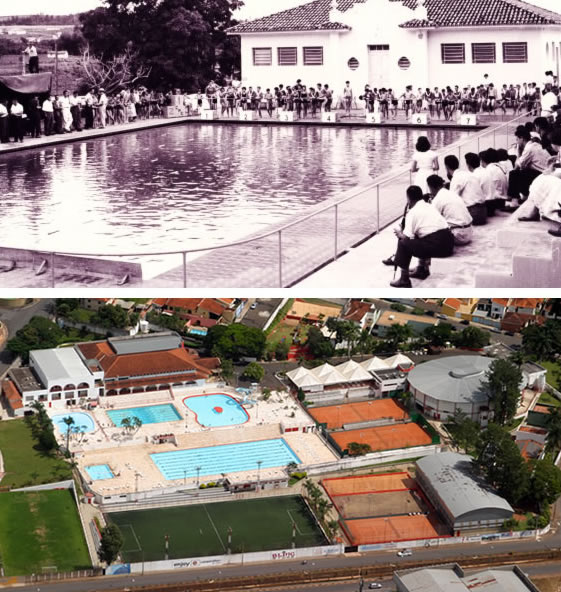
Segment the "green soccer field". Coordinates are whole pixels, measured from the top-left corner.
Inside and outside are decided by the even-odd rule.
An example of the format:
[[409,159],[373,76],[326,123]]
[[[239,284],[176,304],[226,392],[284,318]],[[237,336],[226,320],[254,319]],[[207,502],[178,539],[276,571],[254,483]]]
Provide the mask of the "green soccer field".
[[296,547],[302,547],[322,545],[328,543],[299,495],[254,500],[246,500],[157,509],[110,513],[106,517],[121,528],[124,540],[122,555],[126,562],[153,561],[165,559],[165,536],[169,535],[169,558],[173,559],[224,554],[227,552],[228,528],[232,529],[231,553],[248,552],[290,548],[292,543],[292,522],[296,524]]
[[75,501],[71,492],[67,490],[0,493],[0,553],[6,575],[42,574],[44,568],[55,569],[60,572],[91,568],[91,564]]

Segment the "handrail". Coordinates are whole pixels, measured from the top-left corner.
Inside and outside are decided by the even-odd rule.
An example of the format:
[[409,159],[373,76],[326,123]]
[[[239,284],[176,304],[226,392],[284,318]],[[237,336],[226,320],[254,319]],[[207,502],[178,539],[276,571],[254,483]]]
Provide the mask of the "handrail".
[[[38,253],[63,256],[99,257],[140,257],[182,255],[201,253],[239,246],[271,237],[283,232],[290,228],[315,216],[339,206],[360,195],[373,190],[382,185],[386,184],[407,173],[409,169],[405,167],[385,178],[383,174],[373,180],[372,184],[351,190],[347,196],[336,201],[331,201],[296,220],[292,220],[279,227],[268,230],[261,234],[232,242],[205,247],[182,249],[170,251],[158,251],[123,253],[113,253],[69,252],[60,250],[42,249],[32,249]],[[469,137],[469,141],[477,140],[491,133],[495,133],[527,116],[527,114],[522,114],[517,117],[494,127],[484,129]],[[455,142],[438,151],[439,156],[443,152],[448,153],[466,143],[466,138]]]

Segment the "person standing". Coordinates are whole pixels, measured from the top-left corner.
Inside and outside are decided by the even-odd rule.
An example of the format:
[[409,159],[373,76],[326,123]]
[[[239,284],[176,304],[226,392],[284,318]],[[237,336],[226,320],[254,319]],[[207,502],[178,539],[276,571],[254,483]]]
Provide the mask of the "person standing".
[[31,129],[31,138],[41,138],[41,105],[38,96],[33,96],[29,104]]
[[0,101],[0,143],[9,143],[9,114],[7,106],[5,101]]
[[60,98],[60,102],[62,110],[63,124],[63,133],[70,133],[72,129],[72,124],[73,120],[71,110],[71,106],[69,98],[69,91],[65,90],[62,97]]
[[45,136],[50,136],[53,132],[54,116],[53,97],[49,96],[43,101],[42,108],[43,115],[44,121],[44,130]]
[[[106,128],[107,110],[107,105],[108,101],[107,97],[103,88],[99,89],[99,96],[97,105],[98,107],[98,113],[100,128]],[[131,96],[131,103],[134,108],[134,103]],[[135,120],[136,118],[136,109],[135,111]]]
[[427,178],[431,175],[435,174],[439,169],[438,154],[431,149],[431,144],[426,136],[420,136],[417,141],[416,146],[416,151],[414,154],[411,167],[411,172],[416,174],[412,183],[422,188],[424,194],[430,193],[427,183]]
[[343,99],[345,111],[345,117],[351,117],[351,112],[353,100],[353,93],[352,89],[350,85],[350,81],[346,81],[346,84],[343,90]]
[[84,104],[85,126],[85,130],[94,128],[94,111],[93,107],[95,99],[94,90],[92,89],[85,94]]
[[23,105],[20,104],[17,98],[13,99],[11,108],[10,113],[12,120],[13,124],[14,136],[14,141],[17,142],[23,143],[24,133],[24,119],[25,115]]
[[24,53],[29,57],[29,61],[28,65],[29,73],[33,74],[34,73],[39,73],[39,61],[37,49],[33,43],[30,43],[24,51]]
[[64,130],[64,122],[62,110],[62,104],[58,95],[55,95],[55,99],[53,103],[54,117],[54,130],[56,134],[62,134]]
[[76,131],[82,131],[81,112],[81,107],[80,100],[76,91],[74,91],[73,95],[69,98],[71,115],[72,117],[72,125]]

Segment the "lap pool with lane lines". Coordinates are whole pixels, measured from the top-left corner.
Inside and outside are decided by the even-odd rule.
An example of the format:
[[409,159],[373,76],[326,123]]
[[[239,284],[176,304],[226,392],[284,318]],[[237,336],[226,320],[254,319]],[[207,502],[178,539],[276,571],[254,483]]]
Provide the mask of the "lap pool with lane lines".
[[300,459],[282,438],[276,439],[239,443],[150,454],[150,457],[166,480],[175,480],[197,476],[197,466],[200,470],[199,476],[227,474],[244,471],[257,471],[259,460],[261,469],[272,468],[286,465],[292,462],[300,464]]
[[115,426],[121,426],[122,419],[137,417],[142,421],[143,425],[181,420],[181,416],[173,404],[163,404],[151,406],[113,410],[108,410],[106,413]]

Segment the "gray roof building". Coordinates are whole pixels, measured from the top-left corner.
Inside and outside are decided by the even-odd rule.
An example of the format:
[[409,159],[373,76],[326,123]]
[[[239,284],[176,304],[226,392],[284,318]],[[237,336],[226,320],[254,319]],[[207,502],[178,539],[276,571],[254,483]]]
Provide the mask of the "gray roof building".
[[512,517],[514,510],[507,501],[496,493],[494,489],[475,473],[470,456],[453,452],[444,452],[424,457],[417,461],[417,479],[428,498],[440,511],[448,523],[455,531],[464,530],[481,530],[501,525],[506,520]]
[[31,365],[40,373],[40,377],[44,380],[45,386],[49,386],[54,383],[58,384],[88,382],[92,380],[92,374],[84,364],[81,358],[73,347],[66,347],[65,348],[38,350],[34,350],[30,352],[30,357]]
[[162,332],[154,334],[140,335],[129,337],[120,337],[110,338],[106,341],[110,343],[116,354],[120,355],[172,350],[181,347],[182,340],[178,333],[174,332]]
[[518,566],[511,566],[485,570],[468,576],[458,564],[450,564],[432,568],[403,571],[395,571],[394,576],[394,582],[399,592],[464,592],[468,592],[475,589],[479,592],[539,592],[539,590],[522,571]]

